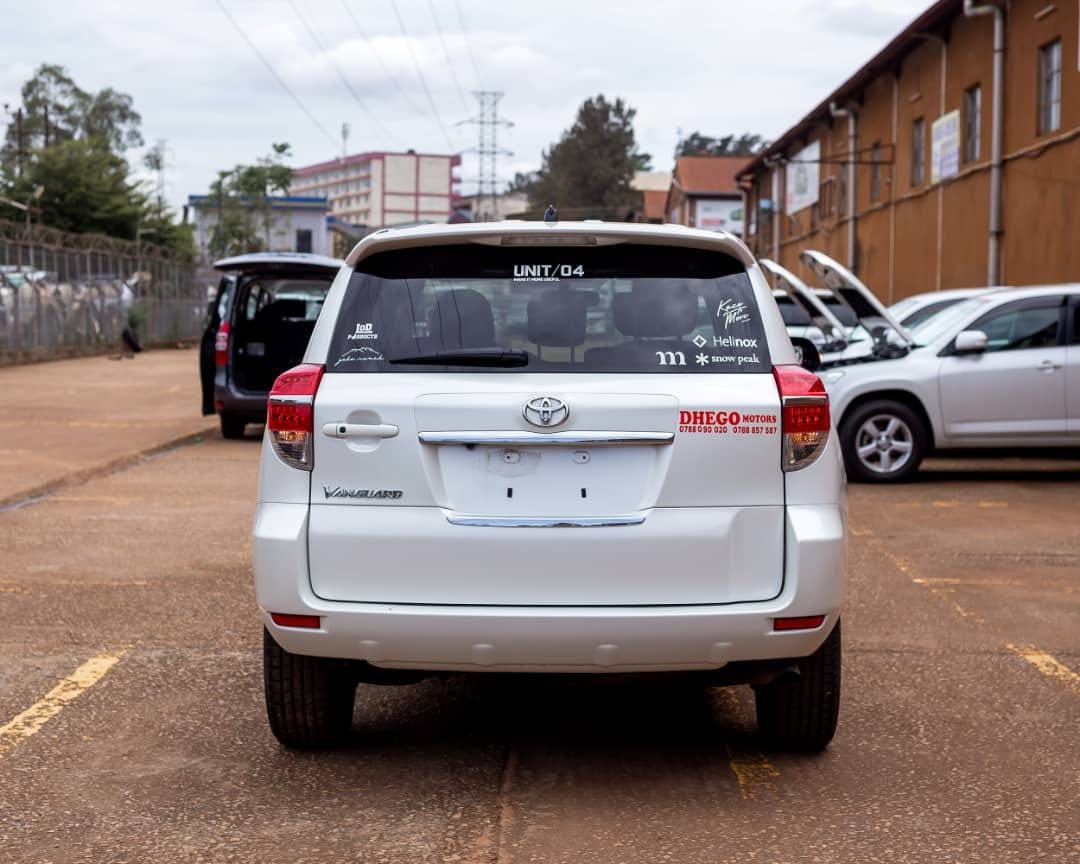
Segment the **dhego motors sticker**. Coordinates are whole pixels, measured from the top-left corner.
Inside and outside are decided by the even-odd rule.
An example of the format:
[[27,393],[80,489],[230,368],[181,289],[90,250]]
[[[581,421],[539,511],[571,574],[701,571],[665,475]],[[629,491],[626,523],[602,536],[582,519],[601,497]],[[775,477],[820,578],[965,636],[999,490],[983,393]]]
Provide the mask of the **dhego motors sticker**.
[[714,434],[777,434],[777,415],[768,413],[744,414],[738,411],[697,411],[681,410],[679,414],[679,433]]

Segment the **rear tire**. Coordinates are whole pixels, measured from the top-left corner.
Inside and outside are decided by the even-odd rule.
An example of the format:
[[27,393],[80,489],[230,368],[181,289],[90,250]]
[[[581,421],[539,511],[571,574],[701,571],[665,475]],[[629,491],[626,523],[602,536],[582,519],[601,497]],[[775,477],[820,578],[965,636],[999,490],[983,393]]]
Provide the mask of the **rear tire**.
[[905,482],[914,477],[928,449],[930,435],[921,417],[905,404],[891,400],[881,399],[863,403],[848,413],[839,426],[839,434],[846,470],[851,479],[861,482]]
[[341,742],[350,731],[356,690],[356,681],[345,661],[341,660],[293,654],[281,648],[265,628],[263,644],[265,698],[270,728],[281,744],[290,749],[317,749],[331,747]]
[[220,416],[220,424],[222,436],[227,439],[243,439],[247,422],[243,417],[238,417],[232,414],[222,413]]
[[841,629],[839,619],[833,630],[818,650],[810,656],[797,661],[798,676],[785,675],[770,684],[755,687],[756,714],[759,732],[771,745],[779,749],[801,751],[819,751],[824,749],[834,736],[838,719],[841,677]]

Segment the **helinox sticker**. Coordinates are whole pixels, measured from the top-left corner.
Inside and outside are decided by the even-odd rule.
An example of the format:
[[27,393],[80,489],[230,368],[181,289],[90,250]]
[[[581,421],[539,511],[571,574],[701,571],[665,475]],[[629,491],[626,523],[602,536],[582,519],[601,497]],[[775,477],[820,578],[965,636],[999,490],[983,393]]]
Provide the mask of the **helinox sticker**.
[[720,302],[717,307],[716,317],[722,320],[726,328],[733,324],[743,323],[751,320],[747,303],[729,298]]
[[559,265],[541,264],[515,264],[513,268],[513,281],[518,282],[526,281],[531,282],[558,282],[563,278],[584,277],[585,273],[582,265],[563,264]]

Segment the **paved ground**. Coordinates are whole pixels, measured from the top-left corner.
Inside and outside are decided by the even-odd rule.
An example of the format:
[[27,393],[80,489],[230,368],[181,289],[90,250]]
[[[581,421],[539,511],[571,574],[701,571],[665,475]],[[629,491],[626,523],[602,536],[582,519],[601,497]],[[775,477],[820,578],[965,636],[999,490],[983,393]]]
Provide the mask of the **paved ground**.
[[825,755],[809,757],[765,753],[754,734],[751,692],[744,688],[708,692],[696,687],[555,679],[454,678],[398,688],[361,687],[350,747],[334,753],[293,755],[277,746],[265,723],[249,559],[258,441],[223,442],[216,434],[0,515],[0,858],[5,862],[605,862],[1076,862],[1080,857],[1080,460],[933,461],[917,484],[891,488],[852,487],[851,598],[845,618],[844,696],[839,734]]
[[63,477],[91,476],[123,459],[183,437],[215,428],[217,419],[201,417],[197,348],[145,352],[132,359],[115,359],[105,356],[0,368],[0,390],[4,399],[4,410],[0,416],[0,506],[34,495]]

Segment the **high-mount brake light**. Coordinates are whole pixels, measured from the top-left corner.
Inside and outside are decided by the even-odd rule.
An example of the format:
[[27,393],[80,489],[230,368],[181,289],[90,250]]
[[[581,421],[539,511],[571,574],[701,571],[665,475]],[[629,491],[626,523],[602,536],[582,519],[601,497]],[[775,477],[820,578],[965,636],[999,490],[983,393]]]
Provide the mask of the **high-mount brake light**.
[[230,329],[230,323],[227,321],[222,321],[215,336],[214,351],[215,349],[215,364],[219,367],[223,367],[227,365],[228,355],[228,344]]
[[313,463],[314,411],[314,401],[324,370],[321,364],[301,364],[283,373],[277,378],[269,396],[267,414],[267,429],[274,452],[286,465],[311,472]]
[[818,376],[797,365],[783,365],[772,368],[782,404],[782,432],[783,436],[782,467],[784,471],[798,470],[812,464],[822,453],[828,440],[831,424],[828,396],[823,384]]

